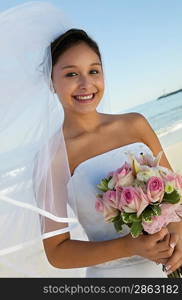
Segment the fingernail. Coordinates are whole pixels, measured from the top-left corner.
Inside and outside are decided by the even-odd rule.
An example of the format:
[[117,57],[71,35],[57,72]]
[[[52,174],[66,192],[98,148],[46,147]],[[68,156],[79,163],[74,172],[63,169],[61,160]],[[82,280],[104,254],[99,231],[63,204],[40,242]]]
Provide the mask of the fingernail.
[[174,242],[169,245],[171,246],[169,247],[174,248],[176,244]]
[[168,275],[172,273],[172,272],[173,271],[169,271],[165,273]]
[[167,265],[166,267],[165,265],[165,270],[168,271],[171,267],[171,265]]

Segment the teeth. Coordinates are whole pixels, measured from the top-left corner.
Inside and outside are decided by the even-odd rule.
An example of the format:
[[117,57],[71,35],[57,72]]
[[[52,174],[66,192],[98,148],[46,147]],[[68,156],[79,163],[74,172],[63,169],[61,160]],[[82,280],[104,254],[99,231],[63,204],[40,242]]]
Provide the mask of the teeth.
[[93,98],[93,94],[86,96],[75,96],[76,99],[81,100],[87,100]]

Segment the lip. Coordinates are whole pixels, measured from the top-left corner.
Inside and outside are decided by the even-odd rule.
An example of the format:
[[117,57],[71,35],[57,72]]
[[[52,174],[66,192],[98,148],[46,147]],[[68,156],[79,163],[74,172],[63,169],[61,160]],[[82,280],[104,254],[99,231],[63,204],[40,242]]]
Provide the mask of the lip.
[[73,95],[73,97],[77,96],[81,96],[81,97],[85,96],[89,96],[93,94],[94,94],[95,97],[96,92],[92,92],[94,93],[83,94],[79,94]]
[[[84,94],[74,95],[73,98],[75,101],[81,104],[86,104],[91,103],[95,101],[95,97],[96,93],[90,93],[88,94]],[[90,95],[94,95],[93,98],[86,100],[80,100],[82,99],[79,100],[74,97],[77,96],[89,96]]]

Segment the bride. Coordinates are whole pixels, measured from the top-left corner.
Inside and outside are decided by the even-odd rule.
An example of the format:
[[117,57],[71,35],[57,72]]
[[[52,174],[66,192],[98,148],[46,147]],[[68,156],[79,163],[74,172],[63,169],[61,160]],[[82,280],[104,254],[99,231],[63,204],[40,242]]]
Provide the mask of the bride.
[[[89,241],[71,240],[68,232],[64,234],[44,240],[45,251],[51,264],[58,268],[68,268],[87,267],[87,277],[136,277],[165,277],[160,266],[154,263],[165,263],[173,255],[174,249],[173,245],[177,239],[176,235],[170,237],[170,229],[165,228],[158,233],[148,236],[143,236],[133,239],[126,231],[122,238],[114,232],[112,224],[104,224],[102,218],[94,209],[95,193],[93,185],[111,169],[117,167],[117,163],[124,162],[124,150],[130,149],[136,152],[152,152],[155,156],[162,148],[156,135],[143,115],[136,113],[121,114],[115,115],[99,113],[96,109],[104,94],[104,76],[100,52],[96,43],[83,30],[71,29],[58,38],[52,45],[52,60],[53,64],[52,77],[54,89],[63,107],[65,117],[63,125],[63,129],[72,177],[71,179],[75,187],[74,191],[77,199],[79,221],[87,234]],[[165,155],[162,156],[161,163],[164,167],[171,168]],[[178,251],[178,260],[181,255]]]
[[[22,42],[21,52],[25,55],[27,48],[30,57],[22,57],[19,48],[17,53],[23,71],[27,69],[26,77],[19,73],[19,77],[25,80],[26,93],[17,94],[17,84],[14,90],[13,99],[18,100],[21,105],[16,105],[14,109],[21,109],[22,115],[27,109],[26,103],[33,105],[35,116],[28,114],[26,120],[27,128],[20,127],[22,131],[27,130],[27,140],[19,139],[20,151],[15,159],[14,167],[25,165],[28,172],[33,161],[38,161],[33,173],[14,173],[14,178],[19,184],[19,190],[14,191],[1,188],[1,198],[4,202],[5,212],[12,213],[9,223],[3,230],[5,234],[13,221],[20,217],[21,225],[31,224],[32,231],[31,235],[25,226],[21,226],[21,233],[17,237],[18,243],[12,234],[12,244],[6,241],[3,247],[12,250],[14,246],[25,244],[39,235],[39,217],[40,217],[44,248],[49,262],[53,267],[63,269],[86,268],[86,277],[168,277],[162,270],[161,264],[165,264],[167,272],[175,271],[182,263],[182,241],[180,237],[182,230],[181,224],[171,224],[159,232],[152,235],[142,235],[135,239],[131,237],[126,227],[121,234],[116,233],[112,224],[105,224],[102,217],[95,209],[96,183],[110,171],[116,168],[127,160],[127,152],[131,151],[138,155],[142,152],[156,155],[163,149],[155,133],[146,119],[143,115],[135,112],[113,115],[99,111],[98,107],[106,104],[103,96],[105,91],[103,64],[98,44],[81,29],[67,28],[61,31],[60,24],[61,15],[57,10],[47,3],[31,3],[21,7],[21,10],[11,12],[15,16],[20,13],[20,17],[24,17],[25,25],[18,28],[26,33]],[[30,197],[25,199],[20,178],[24,180],[26,174],[33,175],[33,188],[38,206],[32,201],[32,193],[27,193]],[[42,60],[40,54],[31,50],[33,43],[36,47],[38,42],[40,47],[45,44],[47,48],[51,45],[51,60],[48,54],[48,60]],[[74,237],[75,232],[70,224],[76,219],[85,234],[81,239],[81,233]],[[164,153],[159,164],[165,167],[172,169]],[[51,86],[51,91],[44,84],[44,75],[48,72],[46,79]],[[67,203],[72,211],[73,218],[68,218],[67,210]],[[59,110],[51,108],[52,103],[56,103],[56,98],[58,102]],[[52,17],[49,28],[45,26],[52,12]],[[37,64],[40,59],[41,72],[37,74]],[[62,119],[62,127],[60,127],[61,119],[55,118],[55,110]],[[25,24],[28,19],[33,21],[27,25],[27,33]],[[40,15],[42,10],[47,9],[47,14]],[[8,105],[8,99],[12,101],[12,97],[8,97],[4,105]],[[12,123],[12,134],[17,127]],[[55,121],[54,133],[50,132]],[[22,118],[20,124],[25,123],[25,118]],[[7,171],[8,176],[10,184],[12,179]],[[48,53],[41,50],[41,56]],[[32,216],[34,210],[39,216]],[[12,82],[19,80],[12,77]],[[12,203],[10,212],[7,210]],[[49,74],[51,64],[51,79]],[[33,62],[36,66],[33,70]],[[21,143],[25,143],[23,148]]]

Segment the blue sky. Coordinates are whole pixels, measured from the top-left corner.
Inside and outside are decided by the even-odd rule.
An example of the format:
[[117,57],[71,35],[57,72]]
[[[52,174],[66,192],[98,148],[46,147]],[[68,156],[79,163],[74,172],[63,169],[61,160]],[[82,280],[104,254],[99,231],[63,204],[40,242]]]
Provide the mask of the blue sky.
[[[182,0],[80,0],[50,0],[47,1],[59,6],[76,27],[85,29],[98,43],[102,54],[105,67],[105,75],[113,112],[121,111],[157,98],[160,95],[177,89],[182,88],[182,61],[181,57],[182,51],[181,31],[182,27]],[[32,1],[13,0],[5,0],[0,3],[1,11],[19,4]]]

